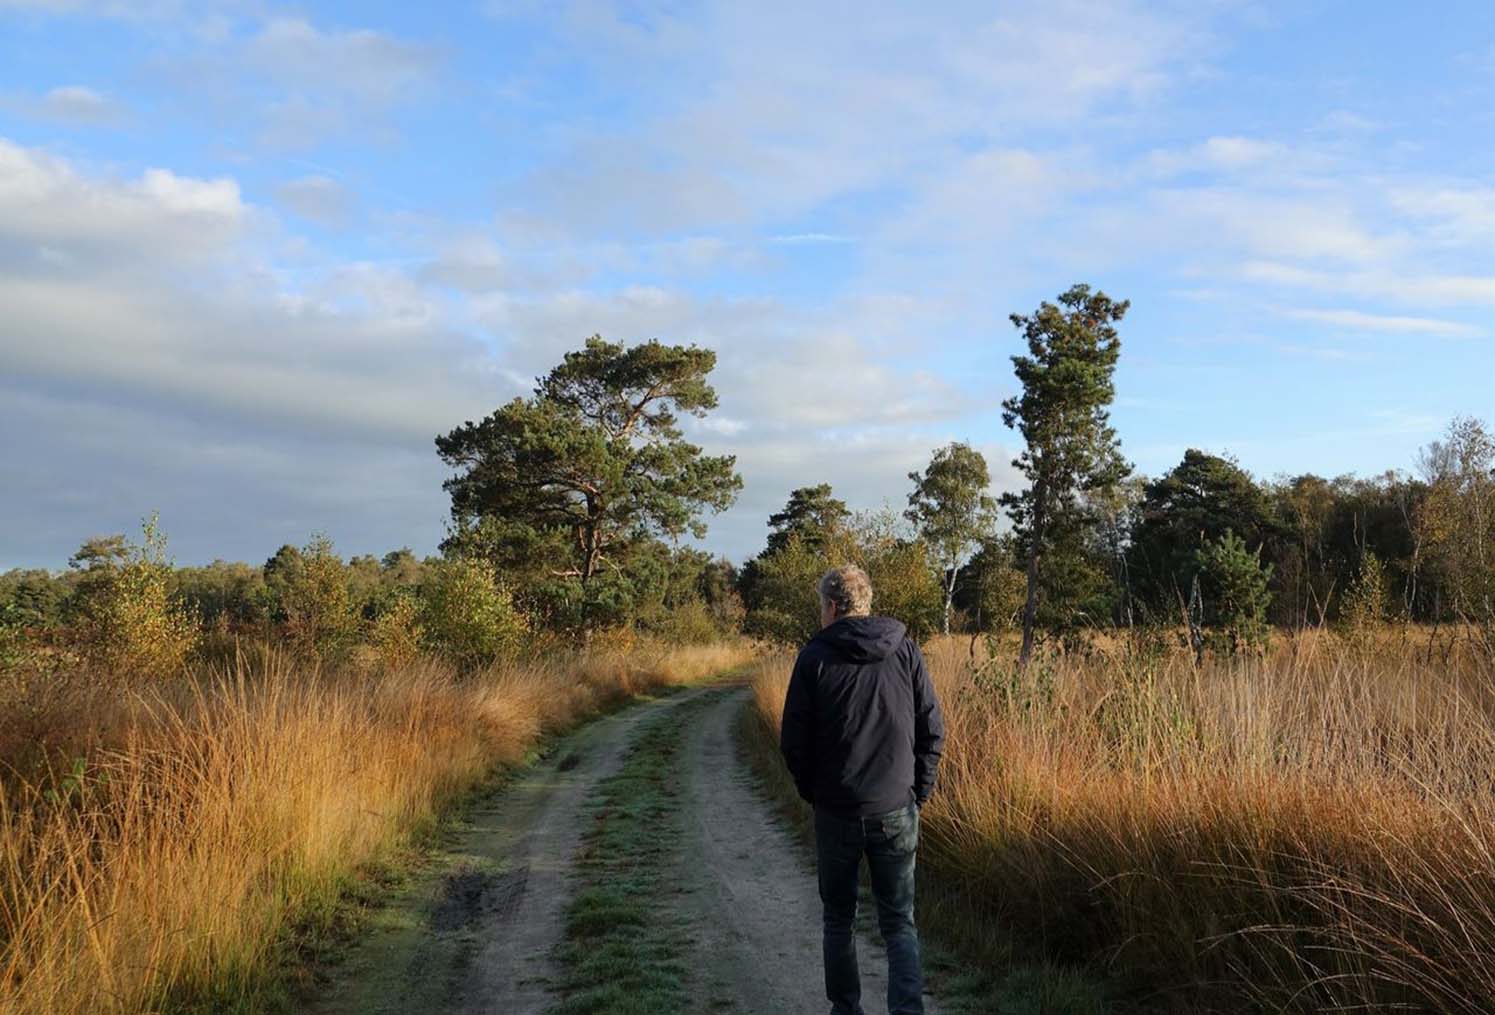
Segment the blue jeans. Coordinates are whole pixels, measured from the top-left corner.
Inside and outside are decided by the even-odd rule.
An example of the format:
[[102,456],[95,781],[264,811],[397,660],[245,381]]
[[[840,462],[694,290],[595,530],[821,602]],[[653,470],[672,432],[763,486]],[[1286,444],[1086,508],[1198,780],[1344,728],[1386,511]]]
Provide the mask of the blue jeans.
[[832,1015],[862,1015],[861,989],[853,926],[857,911],[860,862],[863,855],[867,856],[879,925],[888,953],[888,1008],[890,1015],[923,1015],[922,980],[918,939],[913,917],[915,885],[914,879],[919,820],[917,806],[912,804],[894,811],[865,817],[844,817],[816,809],[815,820],[819,889],[823,907],[823,950],[827,998],[832,1002]]

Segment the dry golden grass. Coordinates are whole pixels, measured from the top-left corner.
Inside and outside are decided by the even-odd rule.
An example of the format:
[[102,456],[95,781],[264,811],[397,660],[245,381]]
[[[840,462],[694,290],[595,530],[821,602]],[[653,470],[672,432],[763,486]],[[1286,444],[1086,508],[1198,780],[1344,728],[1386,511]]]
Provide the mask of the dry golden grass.
[[[997,926],[1055,958],[1106,963],[1138,987],[1197,1011],[1255,1001],[1274,1011],[1495,1011],[1495,693],[1487,663],[1463,648],[1428,653],[1425,639],[1388,631],[1350,642],[1327,632],[1277,639],[1264,659],[1194,668],[1182,652],[1115,641],[1092,656],[1042,659],[1020,676],[1007,661],[974,666],[966,641],[944,640],[926,650],[947,716],[949,743],[937,793],[926,809],[922,863],[944,884],[958,884],[974,922]],[[754,679],[759,715],[776,728],[791,659],[762,661]]]
[[745,645],[672,648],[639,645],[498,668],[464,680],[429,660],[386,673],[307,672],[286,657],[268,651],[214,676],[145,690],[54,690],[52,699],[93,709],[90,715],[60,708],[27,714],[21,733],[9,730],[11,748],[44,734],[51,750],[87,751],[84,767],[45,778],[0,778],[0,1012],[69,1015],[148,1012],[191,1001],[250,1011],[284,949],[288,928],[317,918],[335,904],[352,872],[429,825],[443,808],[502,765],[519,762],[540,738],[636,693],[702,678],[747,661]]

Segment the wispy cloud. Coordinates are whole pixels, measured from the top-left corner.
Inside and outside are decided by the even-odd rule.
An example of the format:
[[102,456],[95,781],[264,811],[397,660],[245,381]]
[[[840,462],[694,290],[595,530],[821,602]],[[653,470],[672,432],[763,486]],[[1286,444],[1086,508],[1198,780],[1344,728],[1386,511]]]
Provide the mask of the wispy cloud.
[[1227,172],[1258,167],[1266,164],[1279,165],[1291,159],[1298,161],[1291,149],[1281,142],[1240,136],[1216,136],[1184,149],[1161,149],[1148,153],[1144,164],[1150,173],[1166,177],[1192,172]]
[[445,65],[446,52],[436,45],[378,29],[324,25],[308,17],[277,14],[229,18],[212,16],[193,8],[202,17],[186,26],[194,33],[190,44],[168,46],[150,62],[154,77],[166,83],[172,104],[248,131],[259,146],[280,150],[320,148],[336,141],[386,145],[398,140],[391,114],[429,99]]
[[1467,337],[1483,334],[1482,329],[1462,322],[1434,318],[1379,314],[1349,309],[1284,308],[1281,313],[1287,317],[1351,330],[1432,335],[1451,337]]
[[1404,273],[1391,269],[1332,271],[1305,267],[1282,262],[1257,260],[1247,262],[1241,266],[1241,275],[1250,281],[1337,294],[1348,294],[1421,306],[1495,305],[1495,275]]
[[341,183],[325,175],[312,175],[284,182],[275,188],[275,195],[278,202],[294,214],[306,219],[330,226],[341,226],[345,224],[352,210],[352,199]]
[[179,12],[187,5],[181,0],[0,0],[0,12],[10,11],[53,16],[61,15],[84,16],[139,20],[169,17]]
[[857,241],[852,237],[818,232],[780,234],[769,237],[769,242],[782,245],[802,245],[849,244]]
[[439,55],[434,48],[371,29],[323,29],[302,18],[276,17],[266,22],[243,46],[245,65],[290,89],[303,93],[330,94],[383,104],[408,98],[412,91],[426,86],[439,64]]
[[546,166],[530,183],[543,211],[579,229],[667,230],[784,221],[823,204],[884,188],[918,190],[959,156],[1009,152],[1008,134],[1028,126],[1072,124],[1099,110],[1139,109],[1172,86],[1211,46],[1208,15],[1194,6],[1075,1],[1008,3],[998,14],[985,4],[955,5],[938,18],[892,5],[853,23],[833,7],[775,2],[764,5],[708,4],[699,10],[643,13],[612,3],[555,4],[543,15],[605,83],[625,88],[648,112],[583,133],[559,166]]
[[64,124],[86,126],[111,126],[120,124],[125,119],[126,111],[122,105],[108,96],[90,87],[75,84],[55,87],[41,94],[13,94],[0,98],[0,108],[7,108],[29,118]]

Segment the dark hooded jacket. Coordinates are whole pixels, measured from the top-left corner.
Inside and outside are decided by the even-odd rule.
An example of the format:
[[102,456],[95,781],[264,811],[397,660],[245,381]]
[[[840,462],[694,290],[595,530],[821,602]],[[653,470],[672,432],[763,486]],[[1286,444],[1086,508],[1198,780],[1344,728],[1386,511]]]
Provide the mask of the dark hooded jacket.
[[900,621],[885,617],[845,617],[820,630],[799,653],[787,692],[781,729],[781,751],[801,797],[815,806],[838,814],[863,816],[888,812],[915,802],[922,805],[933,791],[944,735],[943,717],[921,652]]

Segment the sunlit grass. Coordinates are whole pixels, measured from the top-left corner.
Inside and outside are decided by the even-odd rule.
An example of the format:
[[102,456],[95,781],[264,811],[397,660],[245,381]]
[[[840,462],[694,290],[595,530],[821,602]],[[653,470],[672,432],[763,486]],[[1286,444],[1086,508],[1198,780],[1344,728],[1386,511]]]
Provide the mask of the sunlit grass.
[[[1477,652],[1429,650],[1425,635],[1388,630],[1349,641],[1326,632],[1276,639],[1266,658],[1192,667],[1186,654],[1164,645],[1130,646],[1118,638],[1091,655],[1038,660],[1025,674],[960,640],[939,641],[927,653],[946,711],[950,739],[936,796],[924,810],[923,864],[943,883],[956,886],[972,928],[993,928],[1053,959],[1089,961],[1121,972],[1134,985],[1195,1003],[1260,1001],[1274,1010],[1331,1011],[1393,1005],[1426,1012],[1486,1012],[1495,998],[1495,689]],[[759,715],[776,727],[791,659],[785,657],[761,662],[754,682]]]
[[[52,687],[42,697],[58,706],[12,710],[25,727],[5,731],[27,774],[0,779],[0,1011],[68,1015],[145,1012],[205,1000],[252,1010],[257,994],[273,984],[291,927],[327,918],[354,872],[433,823],[440,812],[502,765],[520,762],[542,737],[637,693],[701,678],[746,661],[747,646],[664,647],[646,644],[499,666],[465,679],[427,659],[390,672],[316,672],[272,651],[242,659],[219,673],[142,688]],[[35,776],[38,737],[58,761],[51,776]]]

